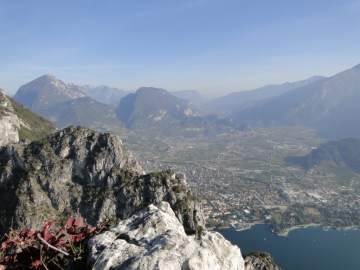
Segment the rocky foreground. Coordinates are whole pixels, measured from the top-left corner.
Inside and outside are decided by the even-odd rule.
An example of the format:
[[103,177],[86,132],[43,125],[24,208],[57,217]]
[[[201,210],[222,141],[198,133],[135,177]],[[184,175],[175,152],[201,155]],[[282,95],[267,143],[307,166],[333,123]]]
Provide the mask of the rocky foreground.
[[36,142],[11,144],[0,148],[0,195],[3,202],[0,206],[0,233],[5,233],[11,228],[41,228],[42,222],[48,218],[56,219],[60,225],[70,216],[81,215],[91,224],[95,225],[106,220],[114,223],[118,220],[126,219],[136,212],[153,203],[168,201],[188,234],[193,234],[205,227],[200,203],[192,194],[183,176],[176,177],[173,172],[168,171],[143,174],[143,169],[133,156],[123,145],[119,137],[109,133],[99,133],[86,128],[76,127],[69,127]]
[[[8,233],[9,229],[33,228],[38,230],[46,219],[56,219],[59,225],[72,216],[82,215],[89,224],[95,225],[105,221],[113,225],[110,230],[94,237],[88,243],[87,265],[89,269],[233,269],[245,269],[245,264],[239,248],[223,238],[219,233],[206,231],[200,202],[190,191],[184,175],[177,175],[171,171],[154,172],[150,174],[144,174],[142,167],[124,146],[118,136],[108,133],[101,133],[80,127],[69,127],[35,142],[25,141],[8,143],[0,149],[0,234]],[[254,261],[253,268],[249,268],[249,261],[246,269],[269,269],[259,261]]]
[[232,269],[237,270],[244,269],[244,261],[238,247],[233,245],[220,234],[216,232],[203,231],[198,235],[186,235],[183,226],[176,217],[168,202],[162,202],[155,206],[153,204],[134,214],[131,218],[122,221],[110,230],[100,235],[93,237],[89,242],[90,253],[88,259],[89,268],[99,269],[157,269],[161,270],[190,269],[194,270],[201,269],[228,270]]

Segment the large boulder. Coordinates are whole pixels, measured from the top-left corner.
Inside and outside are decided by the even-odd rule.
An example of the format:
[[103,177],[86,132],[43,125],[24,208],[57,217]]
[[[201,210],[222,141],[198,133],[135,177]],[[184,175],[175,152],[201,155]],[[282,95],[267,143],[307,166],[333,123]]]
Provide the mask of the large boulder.
[[88,260],[88,267],[92,269],[148,269],[169,270],[173,269],[192,270],[202,269],[225,270],[244,270],[244,262],[238,247],[233,245],[220,234],[216,232],[203,231],[196,235],[186,235],[184,228],[175,215],[168,202],[160,202],[156,206],[152,204],[127,219],[120,222],[110,230],[94,237],[89,241],[88,246],[89,251]]

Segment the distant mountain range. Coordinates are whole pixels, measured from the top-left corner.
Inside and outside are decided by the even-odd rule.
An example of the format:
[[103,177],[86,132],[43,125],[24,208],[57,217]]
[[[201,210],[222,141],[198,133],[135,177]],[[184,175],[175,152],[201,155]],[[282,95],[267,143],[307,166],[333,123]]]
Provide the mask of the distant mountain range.
[[294,89],[275,97],[264,100],[253,106],[245,109],[238,113],[233,114],[233,120],[240,124],[246,123],[253,126],[258,125],[264,126],[279,125],[287,126],[292,125],[306,125],[314,127],[318,130],[319,135],[332,139],[338,139],[348,137],[360,137],[360,127],[358,124],[360,120],[360,106],[357,105],[360,98],[360,65],[339,73],[329,78],[321,79],[301,87]]
[[330,168],[341,169],[349,169],[355,172],[360,173],[360,139],[349,138],[338,141],[330,141],[320,145],[317,149],[311,151],[311,153],[305,156],[298,156],[288,157],[285,159],[289,164],[298,165],[307,170],[315,167],[316,166],[325,166]]
[[85,85],[84,87],[86,90],[86,94],[97,101],[107,104],[118,104],[122,97],[123,97],[133,92],[131,91],[127,91],[112,87],[104,85],[98,86],[97,87],[89,85]]
[[65,83],[51,75],[45,75],[21,87],[15,95],[14,99],[50,120],[60,128],[70,125],[79,125],[89,127],[97,130],[106,131],[110,126],[125,127],[131,130],[160,133],[168,135],[187,134],[214,134],[231,131],[237,126],[229,119],[221,119],[215,116],[201,117],[199,112],[189,100],[178,98],[173,95],[179,95],[200,102],[202,97],[195,91],[179,91],[171,94],[163,89],[147,87],[140,88],[136,93],[131,93],[122,98],[118,104],[114,105],[106,104],[92,98],[88,95],[105,101],[119,97],[127,92],[118,89],[102,86],[98,87],[86,86],[80,86]]
[[260,101],[269,98],[277,96],[291,90],[314,82],[320,80],[325,79],[325,77],[319,76],[314,76],[308,79],[291,83],[287,82],[283,84],[277,85],[268,85],[257,89],[245,91],[235,92],[212,100],[201,107],[202,110],[213,113],[221,115],[230,115],[237,112],[254,105]]
[[130,91],[126,91],[116,88],[104,85],[98,86],[85,85],[83,86],[71,83],[67,84],[51,75],[44,75],[20,87],[16,94],[14,95],[14,99],[33,110],[44,109],[50,108],[59,103],[86,96],[90,97],[99,102],[107,104],[117,104],[121,99],[123,97],[132,92]]
[[89,85],[85,86],[81,86],[73,84],[67,84],[51,75],[44,75],[27,84],[21,86],[14,96],[15,100],[54,123],[58,128],[63,128],[69,125],[81,125],[100,130],[103,130],[103,127],[109,125],[121,125],[120,121],[116,118],[115,111],[116,105],[111,105],[99,102],[89,96],[96,97],[101,100],[120,100],[122,94],[126,94],[125,91],[105,86],[94,87]]
[[[133,93],[106,86],[80,86],[73,84],[66,84],[50,75],[45,75],[21,87],[15,95],[14,99],[39,114],[54,122],[58,127],[64,127],[71,124],[87,126],[99,130],[106,130],[106,126],[113,125],[126,127],[131,130],[155,131],[169,134],[190,133],[214,134],[236,130],[242,130],[254,126],[271,126],[275,125],[284,126],[299,125],[310,126],[317,129],[318,135],[331,139],[339,139],[349,137],[360,137],[360,107],[357,103],[360,99],[360,64],[329,78],[314,76],[306,80],[278,85],[269,85],[255,90],[233,93],[204,104],[204,100],[198,92],[194,90],[177,91],[170,93],[163,89],[148,87],[144,87]],[[112,101],[119,100],[122,95],[126,95],[117,104],[109,105]],[[192,104],[197,104],[206,111],[201,112]],[[229,118],[223,117],[230,114]],[[207,113],[211,115],[203,117]]]

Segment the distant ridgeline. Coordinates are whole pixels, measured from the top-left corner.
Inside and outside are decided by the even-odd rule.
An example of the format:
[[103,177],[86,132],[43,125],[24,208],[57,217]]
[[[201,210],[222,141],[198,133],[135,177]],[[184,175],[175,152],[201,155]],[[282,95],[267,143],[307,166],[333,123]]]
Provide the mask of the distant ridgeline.
[[[60,80],[51,75],[44,75],[20,87],[14,97],[15,100],[25,106],[54,123],[57,127],[62,128],[72,125],[79,125],[89,127],[95,129],[101,129],[105,126],[114,125],[119,125],[120,121],[115,116],[115,105],[107,104],[97,101],[91,97],[99,97],[99,91],[103,92],[104,96],[111,97],[115,100],[120,100],[123,94],[127,93],[123,91],[114,92],[116,89],[103,86],[95,88],[90,86],[80,86],[73,84],[66,84]],[[117,97],[114,96],[117,92]]]
[[349,169],[357,173],[360,173],[360,139],[349,138],[344,140],[334,141],[330,141],[320,145],[317,149],[312,150],[308,155],[304,156],[296,156],[286,157],[285,161],[291,164],[300,166],[306,170],[321,165],[337,169]]
[[277,96],[263,100],[254,105],[232,115],[233,120],[240,124],[246,123],[252,126],[289,126],[300,125],[313,127],[318,130],[318,135],[331,139],[340,139],[350,137],[356,137],[360,138],[360,126],[356,123],[360,123],[360,107],[358,103],[360,99],[360,65],[339,73],[329,78],[322,78],[313,82],[286,92]]
[[[67,84],[50,75],[45,75],[20,87],[14,97],[15,100],[51,121],[60,129],[70,125],[81,125],[97,130],[112,131],[122,129],[135,130],[139,132],[162,134],[167,136],[180,135],[190,136],[198,134],[215,135],[236,130],[238,126],[228,118],[220,118],[214,115],[206,117],[201,116],[199,111],[194,107],[190,101],[175,96],[189,97],[197,103],[201,103],[201,96],[195,91],[187,90],[173,93],[174,95],[163,89],[150,87],[143,87],[139,89],[135,93],[131,93],[104,86],[99,87],[81,86],[73,84]],[[112,96],[117,104],[107,104]],[[108,98],[104,99],[100,98],[102,92]]]
[[[243,129],[238,127],[265,126],[309,126],[316,129],[319,136],[331,139],[340,139],[350,137],[360,137],[360,126],[355,123],[360,123],[360,107],[358,103],[360,96],[360,64],[328,78],[319,76],[314,76],[306,80],[278,85],[270,85],[254,90],[236,92],[207,102],[195,91],[186,90],[170,93],[163,89],[150,87],[142,87],[134,93],[106,86],[93,87],[88,85],[82,86],[65,83],[51,75],[45,75],[21,86],[15,95],[14,99],[52,122],[61,128],[71,125],[82,125],[98,130],[110,130],[109,126],[133,130],[142,131],[148,134],[152,132],[162,133],[167,136],[180,135],[192,136],[197,134],[212,135]],[[192,105],[197,104],[203,111],[200,111]],[[203,117],[208,114],[217,116],[215,117]]]

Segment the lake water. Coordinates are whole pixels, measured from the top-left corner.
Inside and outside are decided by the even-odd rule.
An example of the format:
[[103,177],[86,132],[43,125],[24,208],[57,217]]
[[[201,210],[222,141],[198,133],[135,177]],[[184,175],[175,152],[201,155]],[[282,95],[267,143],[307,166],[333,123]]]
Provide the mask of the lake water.
[[247,254],[254,251],[268,251],[274,259],[275,263],[285,270],[321,270],[323,269],[330,270],[334,269],[355,270],[360,270],[360,231],[356,230],[335,231],[337,230],[324,231],[319,227],[310,227],[303,229],[297,229],[289,232],[288,236],[278,236],[270,231],[267,225],[259,224],[248,230],[241,231],[237,231],[231,228],[217,230],[230,242],[239,246],[243,254]]

